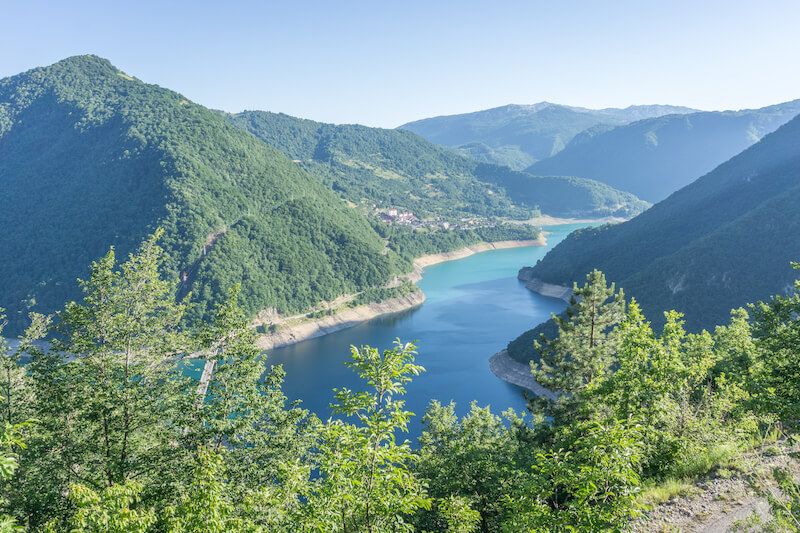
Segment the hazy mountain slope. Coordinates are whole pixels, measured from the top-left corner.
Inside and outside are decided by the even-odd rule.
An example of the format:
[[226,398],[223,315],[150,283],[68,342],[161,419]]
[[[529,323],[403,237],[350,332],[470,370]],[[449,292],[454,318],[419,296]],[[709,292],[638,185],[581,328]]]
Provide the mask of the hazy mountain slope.
[[531,269],[531,274],[547,282],[560,284],[583,280],[587,271],[598,268],[640,302],[649,318],[660,324],[662,311],[673,308],[685,313],[689,329],[711,328],[726,321],[729,309],[782,292],[797,275],[788,262],[800,259],[800,179],[800,120],[799,116],[745,151],[630,221],[617,225],[582,230],[569,236]]
[[604,216],[633,217],[648,208],[650,204],[629,193],[620,191],[596,181],[568,176],[537,176],[492,164],[478,164],[475,173],[479,179],[496,184],[502,187],[510,198],[517,202],[529,205],[540,206],[545,213],[576,217],[595,216]]
[[[79,296],[75,278],[87,276],[87,265],[116,244],[118,256],[124,257],[158,226],[166,229],[162,244],[170,254],[166,268],[177,280],[179,272],[188,269],[191,281],[202,280],[202,290],[194,292],[195,314],[203,314],[233,283],[242,282],[244,302],[250,312],[272,306],[282,310],[304,310],[309,304],[387,280],[392,274],[392,258],[383,254],[384,244],[365,218],[344,206],[341,200],[278,151],[230,125],[217,114],[184,99],[181,95],[134,79],[96,56],[79,56],[0,81],[0,228],[0,255],[3,259],[3,274],[0,278],[0,305],[7,308],[12,332],[19,332],[29,311],[51,312],[68,300]],[[206,259],[199,261],[202,247],[213,232],[220,232]]]
[[[600,124],[620,125],[643,118],[673,113],[681,113],[694,111],[687,108],[672,106],[632,106],[625,109],[611,109],[593,110],[541,102],[533,105],[511,105],[470,113],[429,118],[407,123],[397,128],[415,132],[433,143],[458,148],[462,153],[479,161],[506,165],[520,170],[535,162],[549,157],[561,151],[575,135],[593,126]],[[543,173],[547,174],[570,175],[561,173]]]
[[595,179],[619,189],[629,191],[648,201],[657,202],[740,152],[800,113],[800,100],[754,110],[697,113],[650,118],[615,128],[593,128],[576,136],[564,150],[547,159],[535,163],[525,170],[530,173],[572,175]]
[[409,131],[390,130],[354,125],[332,125],[262,111],[248,111],[234,115],[224,114],[231,123],[250,132],[298,161],[300,165],[351,202],[403,207],[424,216],[432,214],[450,216],[478,215],[525,218],[537,207],[547,214],[593,216],[603,216],[616,213],[626,217],[641,212],[648,205],[633,196],[592,181],[572,178],[537,178],[496,165],[481,164],[436,145]]

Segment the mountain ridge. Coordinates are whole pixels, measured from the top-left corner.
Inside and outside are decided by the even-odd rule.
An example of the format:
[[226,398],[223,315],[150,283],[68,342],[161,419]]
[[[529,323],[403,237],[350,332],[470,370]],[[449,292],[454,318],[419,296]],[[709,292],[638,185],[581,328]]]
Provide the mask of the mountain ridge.
[[[438,116],[406,123],[396,128],[413,131],[432,142],[450,147],[483,162],[505,164],[519,171],[536,161],[548,158],[563,149],[575,135],[588,128],[600,124],[619,125],[646,116],[693,111],[689,108],[657,105],[631,106],[625,109],[609,108],[598,110],[541,102],[536,104],[526,105],[514,104],[462,114]],[[481,156],[467,146],[474,143],[482,144],[500,153]]]
[[200,263],[196,276],[200,289],[192,293],[193,317],[205,316],[235,282],[243,282],[242,299],[249,313],[265,308],[302,309],[316,301],[387,281],[397,268],[392,257],[385,255],[385,243],[364,217],[348,208],[333,194],[276,149],[228,124],[222,117],[172,91],[144,83],[120,71],[107,60],[90,55],[76,56],[0,80],[0,178],[6,193],[0,197],[0,225],[15,229],[0,235],[0,251],[6,260],[0,287],[12,331],[21,331],[30,311],[53,312],[54,306],[80,296],[75,278],[86,276],[86,265],[106,253],[113,243],[121,257],[135,250],[141,241],[159,227],[166,229],[161,245],[169,252],[164,268],[177,280],[179,273],[200,258],[207,236],[223,228],[227,229]]
[[255,135],[269,145],[276,147],[350,202],[376,204],[381,207],[396,206],[429,216],[469,216],[473,215],[527,218],[532,211],[540,210],[549,214],[589,216],[631,216],[650,206],[634,196],[590,180],[556,177],[536,177],[514,171],[502,166],[480,163],[432,143],[410,131],[374,128],[358,125],[336,125],[295,118],[285,114],[260,111],[246,111],[238,114],[221,113],[233,124]]
[[648,201],[657,202],[723,163],[793,118],[800,112],[800,99],[757,109],[703,112],[647,118],[629,124],[612,127],[595,126],[577,134],[563,150],[549,158],[534,163],[524,170],[536,174],[566,174],[595,179],[616,188],[629,191]]

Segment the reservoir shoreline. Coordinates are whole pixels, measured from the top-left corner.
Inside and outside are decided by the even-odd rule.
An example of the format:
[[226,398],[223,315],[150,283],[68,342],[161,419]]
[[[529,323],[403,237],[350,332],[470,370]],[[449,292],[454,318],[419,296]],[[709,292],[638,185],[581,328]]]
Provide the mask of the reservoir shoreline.
[[539,396],[554,400],[557,398],[557,394],[547,389],[538,383],[532,375],[530,366],[515,360],[509,355],[507,350],[504,349],[493,355],[489,360],[489,366],[492,373],[498,378],[506,382],[527,390]]
[[[261,335],[256,342],[257,346],[263,350],[267,350],[286,346],[355,326],[379,316],[397,313],[418,307],[424,303],[425,295],[420,289],[404,296],[378,303],[373,303],[342,311],[332,315],[309,320],[283,328],[275,332]],[[537,239],[488,242],[479,243],[452,251],[423,256],[413,260],[414,270],[405,276],[413,283],[418,283],[421,279],[425,267],[441,263],[465,258],[486,251],[523,247],[546,246],[546,231]]]
[[568,286],[552,284],[545,282],[539,278],[533,276],[531,267],[523,267],[519,272],[517,278],[521,281],[525,282],[525,287],[531,291],[547,297],[557,298],[569,303],[573,292],[573,288]]

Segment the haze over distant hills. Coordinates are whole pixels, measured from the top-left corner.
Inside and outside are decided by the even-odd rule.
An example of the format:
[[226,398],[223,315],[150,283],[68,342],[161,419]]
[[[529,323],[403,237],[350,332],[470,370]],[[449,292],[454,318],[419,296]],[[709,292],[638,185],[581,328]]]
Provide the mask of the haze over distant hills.
[[695,331],[727,322],[730,309],[784,292],[798,276],[791,267],[790,262],[800,259],[800,118],[796,117],[743,152],[628,222],[579,231],[570,235],[527,273],[548,283],[564,284],[581,283],[593,268],[603,270],[608,280],[625,289],[626,296],[638,299],[648,318],[656,324],[663,323],[662,311],[673,309],[684,312],[688,328]]
[[350,202],[399,206],[424,216],[434,215],[475,215],[526,218],[532,209],[559,216],[633,216],[650,206],[634,196],[595,181],[576,178],[552,177],[536,177],[493,164],[482,164],[436,145],[409,131],[374,128],[357,125],[332,125],[261,111],[248,111],[236,114],[222,114],[234,125],[252,133],[270,145],[276,147]]
[[740,152],[800,113],[800,99],[759,109],[717,112],[701,112],[644,119],[627,125],[615,127],[597,126],[575,136],[564,149],[551,157],[533,164],[525,170],[534,174],[548,174],[571,175],[595,179],[619,189],[631,192],[648,201],[657,202]]
[[[407,123],[397,128],[412,131],[435,143],[456,148],[460,152],[479,161],[501,164],[520,170],[537,161],[545,159],[564,149],[574,136],[589,128],[600,124],[615,125],[625,124],[641,119],[671,114],[689,113],[697,110],[678,106],[652,105],[631,106],[624,109],[611,108],[596,110],[542,102],[534,105],[510,105],[469,113],[429,118]],[[558,172],[545,174],[571,175]]]

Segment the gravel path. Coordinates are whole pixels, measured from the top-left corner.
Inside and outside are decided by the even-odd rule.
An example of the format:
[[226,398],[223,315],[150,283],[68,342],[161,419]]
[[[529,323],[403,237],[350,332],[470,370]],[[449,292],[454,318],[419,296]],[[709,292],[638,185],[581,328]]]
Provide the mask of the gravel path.
[[[735,531],[732,527],[739,521],[747,520],[753,513],[757,513],[763,523],[768,522],[770,513],[768,504],[765,499],[754,492],[747,477],[757,470],[769,472],[776,466],[788,469],[800,479],[800,462],[790,453],[798,451],[784,445],[783,453],[773,454],[758,452],[750,452],[737,459],[743,465],[747,465],[746,471],[750,474],[740,473],[728,478],[722,478],[715,475],[695,485],[696,494],[689,496],[675,497],[649,511],[634,524],[633,531],[637,533],[657,533],[671,532],[694,533],[725,533]],[[774,487],[774,481],[759,477],[759,483]],[[752,532],[759,529],[751,529],[738,530]]]

